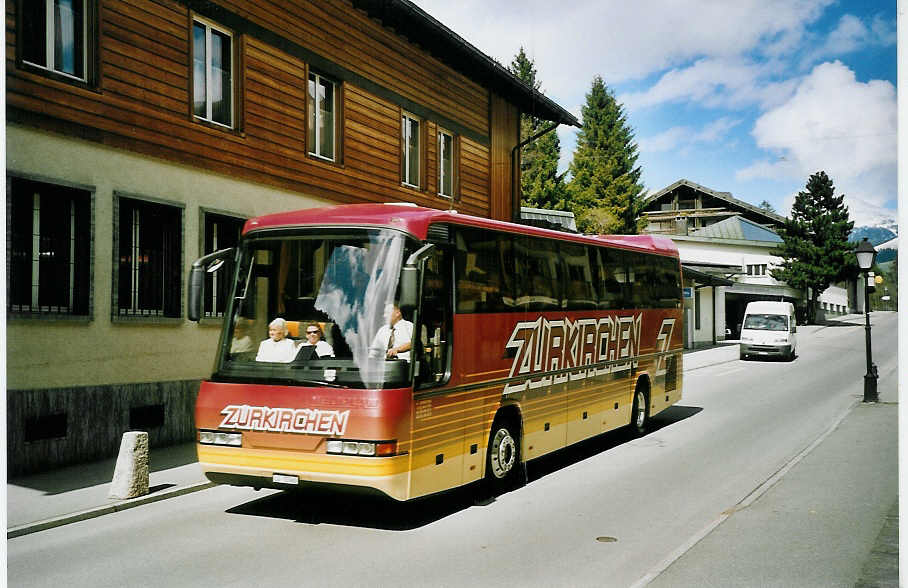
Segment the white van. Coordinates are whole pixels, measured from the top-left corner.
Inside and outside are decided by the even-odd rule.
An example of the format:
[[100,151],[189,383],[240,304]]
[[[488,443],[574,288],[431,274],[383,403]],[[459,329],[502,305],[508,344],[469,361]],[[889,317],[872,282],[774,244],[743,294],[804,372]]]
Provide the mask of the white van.
[[791,361],[795,358],[797,343],[796,333],[797,333],[794,305],[789,302],[767,301],[756,301],[748,304],[745,311],[740,336],[740,359],[745,359],[749,356],[781,356]]

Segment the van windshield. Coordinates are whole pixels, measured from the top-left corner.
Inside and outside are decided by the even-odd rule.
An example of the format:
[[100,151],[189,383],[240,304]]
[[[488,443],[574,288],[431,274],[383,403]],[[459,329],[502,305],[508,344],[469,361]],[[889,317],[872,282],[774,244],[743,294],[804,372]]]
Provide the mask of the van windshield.
[[778,331],[788,331],[788,316],[784,315],[770,314],[748,314],[745,318],[743,329]]

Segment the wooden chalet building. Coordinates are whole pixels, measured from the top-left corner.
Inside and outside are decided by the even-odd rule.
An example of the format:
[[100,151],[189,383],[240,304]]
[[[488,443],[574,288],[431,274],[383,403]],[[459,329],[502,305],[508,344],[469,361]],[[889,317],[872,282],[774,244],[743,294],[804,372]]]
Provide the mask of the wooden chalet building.
[[559,124],[580,125],[572,114],[510,75],[506,69],[407,0],[304,0],[245,2],[230,0],[6,0],[7,202],[7,428],[9,475],[14,476],[62,464],[116,454],[122,431],[148,429],[153,446],[193,439],[192,411],[198,383],[211,369],[224,300],[213,297],[201,325],[184,320],[185,278],[190,262],[205,253],[234,244],[245,218],[273,212],[339,203],[401,201],[499,219],[511,219],[518,209],[516,151],[522,111]]
[[643,232],[652,234],[685,235],[692,231],[706,227],[732,217],[740,217],[774,230],[784,225],[784,217],[735,198],[728,192],[719,192],[685,179],[681,179],[645,198],[643,216],[648,222]]

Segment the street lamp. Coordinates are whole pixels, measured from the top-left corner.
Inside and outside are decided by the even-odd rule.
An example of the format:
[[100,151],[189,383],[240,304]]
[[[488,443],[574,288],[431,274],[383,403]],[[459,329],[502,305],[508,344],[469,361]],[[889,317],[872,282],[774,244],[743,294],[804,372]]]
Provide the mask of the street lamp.
[[864,402],[878,402],[877,383],[878,376],[876,367],[872,362],[871,332],[868,281],[869,277],[868,273],[873,264],[877,252],[866,237],[857,245],[856,254],[858,265],[864,276],[865,335],[866,339],[866,356],[867,372],[864,377]]

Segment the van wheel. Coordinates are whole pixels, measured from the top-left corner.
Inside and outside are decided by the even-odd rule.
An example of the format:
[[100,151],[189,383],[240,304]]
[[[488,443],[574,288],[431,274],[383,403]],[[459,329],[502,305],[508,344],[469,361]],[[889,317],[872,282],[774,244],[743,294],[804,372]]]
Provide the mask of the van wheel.
[[498,417],[494,422],[491,430],[486,463],[486,480],[492,492],[496,495],[513,489],[518,486],[522,469],[520,454],[519,429],[512,419]]
[[645,434],[649,420],[648,394],[644,385],[638,384],[635,391],[632,412],[632,420],[631,424],[633,429],[636,433],[641,435]]

